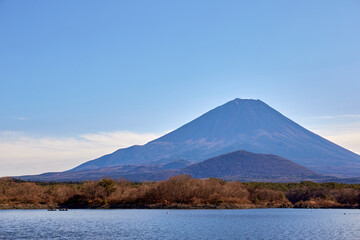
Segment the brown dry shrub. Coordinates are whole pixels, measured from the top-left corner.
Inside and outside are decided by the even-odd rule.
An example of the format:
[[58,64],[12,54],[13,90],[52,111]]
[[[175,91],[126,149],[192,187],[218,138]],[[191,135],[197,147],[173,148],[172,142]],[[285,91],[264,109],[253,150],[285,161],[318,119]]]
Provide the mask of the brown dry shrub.
[[355,206],[360,204],[360,191],[358,190],[347,188],[343,189],[337,190],[332,191],[331,195],[336,199],[336,201],[340,203],[340,204],[349,205],[355,205]]
[[35,183],[29,182],[25,182],[27,183],[19,183],[15,185],[17,186],[10,189],[9,188],[8,195],[11,201],[15,201],[23,203],[46,203],[47,201],[46,195],[44,192],[44,188],[40,186]]
[[269,189],[257,189],[251,194],[251,198],[254,203],[262,202],[273,203],[288,203],[288,201],[283,192]]
[[0,198],[5,199],[7,198],[8,193],[10,189],[15,187],[16,185],[12,178],[4,177],[5,178],[0,178]]
[[196,179],[197,187],[195,194],[195,197],[202,200],[204,202],[214,201],[214,198],[218,197],[221,193],[225,183],[222,180],[214,178],[209,178],[211,179],[201,180]]
[[126,199],[127,192],[132,188],[130,182],[126,181],[119,181],[115,182],[115,184],[116,189],[115,190],[111,195],[108,200],[110,202],[120,202],[124,200],[125,197]]
[[154,197],[154,199],[164,201],[179,203],[190,203],[195,194],[196,186],[194,179],[187,175],[180,175],[169,178],[171,179],[160,183],[155,189],[151,189],[154,191],[148,195]]
[[80,192],[86,199],[93,200],[101,197],[104,195],[103,188],[100,187],[98,181],[87,181],[83,183],[80,188]]
[[295,206],[295,207],[304,208],[327,208],[340,207],[340,204],[337,202],[333,200],[321,198],[311,198],[310,200],[306,201],[301,201],[296,203]]
[[76,190],[73,188],[67,185],[62,185],[62,184],[60,185],[56,185],[52,187],[49,190],[49,197],[52,197],[53,201],[57,203],[61,203],[64,202],[76,194]]
[[250,203],[249,197],[250,199],[250,194],[246,186],[241,183],[236,181],[237,182],[231,182],[226,184],[223,188],[222,193],[226,202],[235,203]]

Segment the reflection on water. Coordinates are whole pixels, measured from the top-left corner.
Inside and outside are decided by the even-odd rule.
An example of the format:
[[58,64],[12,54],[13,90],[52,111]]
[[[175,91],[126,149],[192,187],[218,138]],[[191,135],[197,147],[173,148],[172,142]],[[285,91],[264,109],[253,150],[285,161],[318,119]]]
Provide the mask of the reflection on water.
[[251,210],[70,210],[66,212],[39,210],[0,210],[0,239],[114,239],[360,239],[360,210],[322,209],[253,209]]

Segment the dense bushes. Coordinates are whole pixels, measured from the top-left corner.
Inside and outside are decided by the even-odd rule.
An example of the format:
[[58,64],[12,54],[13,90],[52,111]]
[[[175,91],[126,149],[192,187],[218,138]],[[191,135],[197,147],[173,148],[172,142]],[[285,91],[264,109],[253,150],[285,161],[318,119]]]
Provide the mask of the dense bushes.
[[306,181],[299,183],[243,183],[250,189],[260,189],[264,190],[269,189],[281,191],[294,207],[354,207],[358,208],[360,203],[360,184],[344,184],[331,182],[329,183],[318,183]]
[[359,207],[360,199],[360,184],[318,183],[311,182],[291,183],[254,183],[226,182],[220,179],[213,178],[201,180],[192,178],[186,175],[180,175],[161,182],[133,183],[123,180],[103,179],[99,181],[88,181],[81,183],[44,183],[24,182],[8,178],[0,178],[0,208],[34,208],[57,207],[80,208],[200,208],[239,208],[264,207]]

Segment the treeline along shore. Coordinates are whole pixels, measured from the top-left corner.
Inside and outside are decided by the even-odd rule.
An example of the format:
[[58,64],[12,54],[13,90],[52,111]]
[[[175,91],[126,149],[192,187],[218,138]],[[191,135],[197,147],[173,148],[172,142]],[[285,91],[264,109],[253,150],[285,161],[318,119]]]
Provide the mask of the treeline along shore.
[[31,209],[54,208],[179,208],[186,209],[209,208],[227,209],[258,208],[359,208],[360,200],[360,184],[320,183],[311,182],[289,183],[271,183],[257,182],[243,183],[235,181],[229,182],[214,178],[206,179],[194,179],[187,175],[172,176],[168,181],[135,183],[123,180],[102,179],[98,181],[87,181],[79,183],[33,182],[26,182],[10,178],[0,178],[0,209]]

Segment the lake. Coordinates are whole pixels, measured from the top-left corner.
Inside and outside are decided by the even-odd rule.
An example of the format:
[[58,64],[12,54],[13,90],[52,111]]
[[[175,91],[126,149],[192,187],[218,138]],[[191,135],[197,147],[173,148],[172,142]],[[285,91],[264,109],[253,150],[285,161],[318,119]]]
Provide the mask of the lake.
[[251,209],[249,210],[70,210],[66,212],[41,210],[0,210],[0,239],[360,239],[360,210],[340,209]]

